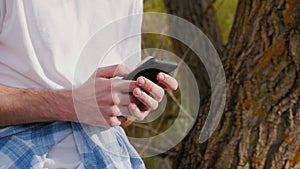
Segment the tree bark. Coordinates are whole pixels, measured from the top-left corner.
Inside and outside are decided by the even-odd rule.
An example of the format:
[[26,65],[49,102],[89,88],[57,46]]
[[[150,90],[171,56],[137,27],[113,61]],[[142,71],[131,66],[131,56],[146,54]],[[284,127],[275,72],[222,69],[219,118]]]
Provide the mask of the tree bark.
[[[227,78],[227,100],[224,115],[217,130],[209,141],[203,144],[199,144],[199,133],[204,121],[201,114],[208,111],[209,102],[201,107],[200,114],[194,127],[183,142],[177,157],[174,161],[173,168],[199,168],[203,169],[244,168],[273,169],[300,168],[300,22],[300,0],[254,0],[250,1],[240,0],[238,6],[235,19],[228,43],[221,55],[227,57],[222,57]],[[192,2],[175,0],[170,2],[165,0],[167,9],[174,13],[182,13],[191,8],[191,21],[201,26],[200,19],[196,23],[198,5],[205,1]],[[189,4],[190,8],[184,8]]]
[[[168,13],[181,17],[192,23],[201,29],[210,40],[219,53],[223,48],[221,32],[220,31],[215,14],[215,11],[213,7],[214,0],[196,0],[198,1],[190,0],[163,0]],[[199,92],[201,96],[201,103],[210,95],[210,89],[209,78],[205,67],[199,58],[186,46],[177,40],[173,39],[173,48],[177,56],[181,57],[193,72],[197,81],[199,87],[200,85],[201,87]],[[179,31],[180,34],[180,30],[171,30],[174,31]]]

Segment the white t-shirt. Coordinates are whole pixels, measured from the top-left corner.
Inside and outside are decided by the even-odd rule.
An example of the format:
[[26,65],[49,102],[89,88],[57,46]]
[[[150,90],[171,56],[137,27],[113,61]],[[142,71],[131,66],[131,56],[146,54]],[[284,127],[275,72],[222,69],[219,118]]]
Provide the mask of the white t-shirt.
[[[20,88],[36,88],[55,89],[72,88],[74,78],[77,84],[82,84],[96,68],[110,64],[123,63],[129,66],[135,65],[140,61],[140,57],[136,55],[124,61],[124,58],[140,52],[141,37],[137,36],[124,40],[123,38],[130,33],[136,34],[140,31],[141,19],[133,20],[124,24],[113,26],[109,30],[103,31],[116,20],[133,14],[142,12],[142,0],[50,0],[46,1],[36,0],[0,0],[0,83],[8,86]],[[103,53],[93,60],[93,58],[82,59],[86,55],[79,57],[88,41],[98,31],[102,36],[97,45],[97,40],[88,48],[93,48],[94,52]],[[50,152],[49,157],[54,158],[59,154],[61,158],[67,154],[72,158],[72,154],[77,151],[71,148],[66,148],[65,154],[61,154],[58,150],[64,147],[65,143],[64,141],[59,145],[55,146]],[[109,49],[107,44],[111,44],[119,40],[123,41]],[[73,137],[69,137],[67,142],[75,148]],[[77,159],[79,155],[75,155],[73,159]],[[93,64],[96,60],[97,64]],[[54,163],[53,167],[57,167]]]
[[[22,88],[49,88],[54,89],[71,88],[74,77],[74,72],[78,63],[79,55],[85,45],[91,36],[113,21],[142,11],[142,0],[58,0],[45,1],[35,0],[29,0],[25,1],[17,0],[0,0],[0,83],[10,86]],[[127,57],[129,49],[136,52],[140,49],[140,37],[135,37],[130,40],[136,42],[131,45],[119,45],[117,49],[111,50],[103,62],[97,66],[102,66],[121,62],[123,58]],[[105,32],[105,41],[113,41],[126,34],[132,31],[135,23],[127,23],[127,25],[110,31]],[[129,61],[134,66],[140,58]],[[100,48],[106,44],[99,44]],[[100,56],[98,61],[105,56]],[[90,66],[89,61],[86,66]],[[101,50],[110,50],[106,48]]]

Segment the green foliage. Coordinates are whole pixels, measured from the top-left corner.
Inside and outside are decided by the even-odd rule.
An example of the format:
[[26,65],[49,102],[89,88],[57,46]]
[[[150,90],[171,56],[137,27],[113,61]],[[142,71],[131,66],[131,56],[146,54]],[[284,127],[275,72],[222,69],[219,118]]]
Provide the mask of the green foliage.
[[[218,21],[219,26],[223,37],[223,42],[225,45],[228,41],[228,38],[230,33],[234,18],[238,0],[216,0],[216,3],[215,1],[214,6],[216,10],[216,14]],[[166,11],[163,0],[145,0],[144,3],[144,11],[147,12],[161,12],[166,13]]]
[[225,45],[228,41],[228,38],[232,27],[236,9],[237,7],[238,0],[216,0],[214,6],[216,10],[216,14],[218,21],[219,26],[223,37],[223,42]]
[[145,0],[144,3],[144,12],[159,12],[166,13],[166,11],[163,0]]

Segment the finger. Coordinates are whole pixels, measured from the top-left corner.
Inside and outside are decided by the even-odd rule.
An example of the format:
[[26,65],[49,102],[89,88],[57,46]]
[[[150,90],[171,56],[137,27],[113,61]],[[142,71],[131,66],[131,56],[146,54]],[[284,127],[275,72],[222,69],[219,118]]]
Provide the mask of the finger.
[[112,116],[120,116],[122,115],[121,111],[117,105],[115,105],[113,106],[103,107],[99,108],[100,111],[104,118],[106,118]]
[[124,92],[132,92],[137,86],[136,82],[131,80],[114,79],[113,79],[112,82],[112,89],[113,91]]
[[149,113],[149,111],[142,112],[136,104],[130,103],[132,104],[128,105],[128,108],[132,116],[136,118],[138,120],[142,120],[146,118]]
[[114,92],[115,93],[111,93],[104,95],[106,96],[101,95],[97,95],[96,98],[97,102],[99,106],[99,107],[103,107],[112,106],[120,104],[120,102],[121,102],[118,94]]
[[101,112],[103,117],[101,118],[108,119],[111,117],[117,117],[121,123],[123,119],[124,121],[124,119],[118,117],[124,117],[125,119],[129,119],[133,120],[136,118],[134,117],[133,117],[128,108],[128,105],[124,106],[118,106],[102,108],[101,107],[100,112]]
[[153,98],[144,92],[139,88],[135,88],[137,89],[134,89],[133,94],[140,102],[150,109],[153,109],[151,110],[157,109],[158,105],[158,101],[157,101]]
[[112,116],[110,117],[106,120],[109,126],[113,127],[114,126],[118,126],[122,124],[122,123],[116,116]]
[[115,64],[117,65],[114,65],[98,68],[96,72],[96,77],[99,77],[110,78],[118,76],[122,77],[128,74],[131,70],[123,65],[119,64]]
[[119,105],[122,106],[126,106],[130,104],[130,103],[141,104],[141,102],[135,97],[131,94],[127,93],[120,93],[119,96],[120,101]]
[[119,116],[122,116],[126,118],[132,119],[133,116],[128,108],[128,105],[123,105],[125,106],[119,106],[119,111],[120,109],[121,115]]
[[176,90],[178,87],[178,83],[176,79],[169,75],[165,73],[160,72],[157,76],[157,80],[163,85],[164,89],[169,90]]
[[154,83],[150,80],[142,76],[137,79],[137,83],[140,87],[151,95],[155,100],[160,101],[161,101],[164,95],[164,91],[163,88]]

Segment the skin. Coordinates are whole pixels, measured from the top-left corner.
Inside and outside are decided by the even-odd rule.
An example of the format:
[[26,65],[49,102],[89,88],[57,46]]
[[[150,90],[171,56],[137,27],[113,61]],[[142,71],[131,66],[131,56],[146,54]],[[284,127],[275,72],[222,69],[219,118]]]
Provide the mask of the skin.
[[[157,77],[159,83],[155,84],[144,77],[139,77],[136,81],[124,80],[113,78],[117,76],[121,77],[126,75],[131,71],[122,65],[115,65],[99,68],[83,85],[73,90],[55,90],[33,89],[21,89],[0,85],[0,97],[5,99],[0,99],[0,126],[6,126],[29,123],[38,122],[64,121],[81,122],[92,125],[99,126],[109,126],[127,125],[131,122],[126,119],[132,119],[142,120],[148,115],[150,111],[157,108],[164,95],[164,90],[176,90],[178,85],[177,81],[172,77],[163,73],[159,73]],[[93,106],[89,103],[97,103]],[[76,103],[76,109],[73,107]]]

